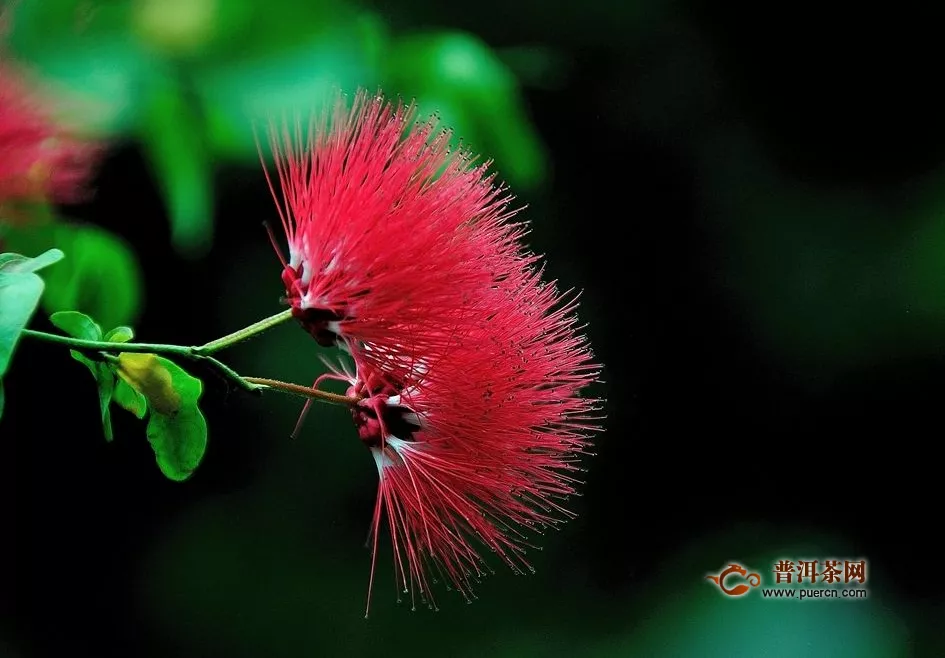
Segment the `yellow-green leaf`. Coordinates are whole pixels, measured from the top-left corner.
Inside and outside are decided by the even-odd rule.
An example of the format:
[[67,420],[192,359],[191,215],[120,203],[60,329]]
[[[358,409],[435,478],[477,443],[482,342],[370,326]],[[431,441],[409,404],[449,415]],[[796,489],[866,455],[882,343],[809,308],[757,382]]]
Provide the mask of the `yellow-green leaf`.
[[[189,478],[202,459],[207,446],[207,429],[206,422],[198,407],[198,402],[202,392],[202,382],[185,371],[170,360],[152,355],[134,355],[154,357],[152,359],[124,358],[124,362],[136,373],[139,384],[144,384],[144,390],[138,388],[144,395],[152,412],[149,419],[147,434],[160,469],[170,479],[180,482]],[[121,354],[120,358],[132,355]]]
[[121,353],[118,357],[117,374],[129,385],[144,396],[149,406],[153,411],[166,415],[171,415],[177,412],[181,406],[181,397],[175,389],[173,384],[171,371],[167,367],[168,361],[153,354]]
[[123,326],[119,326],[111,330],[104,335],[104,340],[110,342],[129,342],[134,337],[134,333],[131,327]]

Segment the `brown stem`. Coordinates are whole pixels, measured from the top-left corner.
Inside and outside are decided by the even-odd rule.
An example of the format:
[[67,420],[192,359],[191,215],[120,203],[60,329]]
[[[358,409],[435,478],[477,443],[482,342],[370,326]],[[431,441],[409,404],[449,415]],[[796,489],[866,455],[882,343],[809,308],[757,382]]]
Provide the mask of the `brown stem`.
[[252,377],[243,377],[244,380],[262,387],[279,391],[303,397],[340,405],[353,406],[359,403],[362,398],[356,397],[351,397],[319,390],[309,387],[282,381],[264,378]]

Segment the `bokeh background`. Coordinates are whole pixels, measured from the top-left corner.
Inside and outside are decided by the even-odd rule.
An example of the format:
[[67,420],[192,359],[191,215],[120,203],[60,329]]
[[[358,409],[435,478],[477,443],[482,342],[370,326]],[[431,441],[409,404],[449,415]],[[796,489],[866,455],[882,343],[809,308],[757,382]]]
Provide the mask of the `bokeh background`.
[[[6,248],[33,255],[53,244],[65,250],[46,308],[81,308],[107,324],[132,323],[143,341],[202,343],[279,310],[280,270],[261,223],[277,219],[258,161],[252,130],[268,117],[316,109],[333,86],[378,88],[416,100],[423,114],[435,112],[508,180],[533,225],[529,244],[549,257],[548,274],[584,292],[581,312],[604,372],[608,416],[573,523],[546,537],[532,577],[501,571],[483,582],[473,606],[441,589],[438,612],[397,605],[384,549],[370,619],[362,617],[370,558],[364,544],[376,486],[375,467],[340,409],[316,408],[299,439],[289,439],[300,404],[274,394],[249,400],[209,382],[203,405],[210,427],[209,452],[191,481],[174,484],[161,476],[138,420],[116,411],[114,443],[102,440],[93,381],[65,352],[24,341],[5,380],[6,407],[0,428],[0,656],[36,656],[541,656],[823,656],[945,656],[945,597],[940,581],[940,432],[945,378],[945,98],[940,92],[940,24],[906,4],[846,7],[807,2],[755,6],[658,0],[557,2],[481,0],[475,3],[212,0],[20,0],[4,55],[17,59],[60,96],[68,115],[111,144],[89,203],[55,210],[56,220],[31,229],[3,229]],[[867,601],[726,599],[704,579],[733,560],[766,571],[777,558],[867,558]],[[286,325],[226,355],[239,372],[309,383],[322,368],[306,334]],[[33,326],[51,329],[41,312]]]

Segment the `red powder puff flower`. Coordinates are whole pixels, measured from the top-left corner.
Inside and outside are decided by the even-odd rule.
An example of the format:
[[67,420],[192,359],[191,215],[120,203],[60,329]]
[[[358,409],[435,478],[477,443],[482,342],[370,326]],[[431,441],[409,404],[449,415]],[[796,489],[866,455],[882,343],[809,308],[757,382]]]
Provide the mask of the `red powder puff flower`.
[[509,199],[467,152],[448,150],[449,132],[437,132],[434,122],[416,123],[413,107],[395,106],[360,92],[349,110],[339,99],[329,120],[269,135],[286,206],[279,211],[289,244],[289,262],[283,259],[283,281],[295,316],[321,345],[339,345],[353,356],[355,373],[338,370],[322,377],[346,381],[349,394],[363,398],[352,411],[360,438],[372,450],[381,478],[374,515],[370,602],[381,517],[388,517],[398,588],[434,606],[430,585],[437,575],[471,600],[473,583],[488,569],[479,552],[486,547],[518,573],[531,570],[525,555],[529,531],[552,527],[571,515],[559,502],[575,492],[577,461],[586,451],[590,434],[598,428],[597,401],[581,397],[579,391],[596,379],[598,369],[575,322],[575,302],[542,280],[536,257],[521,249],[522,225],[510,222]]
[[488,163],[473,167],[469,152],[449,149],[449,132],[437,130],[435,120],[418,123],[414,106],[392,105],[361,90],[350,107],[339,96],[327,118],[307,128],[270,130],[270,142],[284,199],[284,209],[270,180],[290,250],[282,276],[295,316],[320,344],[357,349],[367,345],[363,358],[391,374],[410,372],[409,355],[442,353],[452,334],[476,319],[469,309],[470,298],[489,285],[505,255],[514,253],[524,227],[510,222],[509,200],[487,172]]
[[49,201],[69,203],[81,200],[86,191],[84,186],[100,151],[97,145],[74,138],[67,130],[52,119],[48,102],[29,86],[21,74],[8,63],[0,63],[0,206],[24,202]]
[[471,601],[473,583],[489,570],[479,551],[486,547],[517,573],[532,571],[526,555],[531,535],[573,516],[560,502],[575,493],[577,463],[587,451],[590,434],[598,429],[598,401],[581,397],[579,391],[596,379],[599,366],[594,364],[585,338],[578,333],[574,300],[560,295],[553,284],[541,284],[540,273],[521,266],[502,281],[482,291],[479,322],[445,351],[430,359],[417,358],[415,372],[398,382],[355,354],[356,375],[337,371],[328,377],[346,380],[351,384],[347,394],[364,398],[353,411],[360,438],[374,454],[380,480],[372,526],[373,556],[368,598],[369,607],[381,516],[386,515],[393,546],[396,586],[434,607],[430,585],[438,576]]

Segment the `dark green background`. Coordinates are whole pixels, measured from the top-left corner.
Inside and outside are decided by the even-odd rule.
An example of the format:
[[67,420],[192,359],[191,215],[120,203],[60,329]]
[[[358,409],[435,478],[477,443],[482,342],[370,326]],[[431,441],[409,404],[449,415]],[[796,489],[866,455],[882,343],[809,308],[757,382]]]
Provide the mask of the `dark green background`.
[[[937,656],[945,654],[944,599],[937,575],[941,462],[937,456],[945,378],[945,131],[938,21],[901,3],[869,9],[799,3],[718,8],[715,3],[637,1],[422,3],[405,0],[360,7],[274,0],[213,13],[220,37],[158,53],[153,36],[140,69],[162,73],[129,86],[147,109],[101,128],[115,141],[91,202],[62,213],[104,227],[129,243],[144,274],[143,310],[135,325],[141,339],[189,344],[208,340],[279,310],[279,265],[260,223],[277,219],[247,133],[227,134],[224,116],[236,97],[209,91],[224,69],[248,95],[306,79],[308,67],[278,59],[296,41],[316,48],[320,74],[416,97],[423,111],[441,110],[511,183],[533,226],[529,244],[549,257],[549,275],[584,291],[581,313],[604,370],[608,417],[573,523],[546,538],[532,577],[517,577],[500,569],[480,586],[474,606],[441,589],[438,612],[395,605],[389,551],[382,549],[371,619],[362,618],[370,558],[364,545],[377,474],[343,410],[317,407],[299,439],[288,439],[300,407],[292,398],[227,396],[209,379],[203,405],[210,427],[210,450],[196,475],[183,485],[163,480],[137,421],[115,412],[115,442],[105,445],[99,429],[93,383],[65,351],[24,342],[4,383],[7,398],[0,438],[0,654],[7,656],[648,656]],[[734,560],[767,571],[777,558],[868,558],[868,601],[763,601],[757,593],[727,601],[703,578]],[[320,370],[319,351],[305,333],[287,325],[226,355],[240,372],[308,383]],[[42,71],[83,88],[82,59],[23,30],[12,42]],[[466,77],[441,66],[410,35],[458,30],[460,53],[486,63]],[[122,27],[121,2],[100,2],[111,34],[139,34]],[[48,63],[60,55],[76,72]]]

